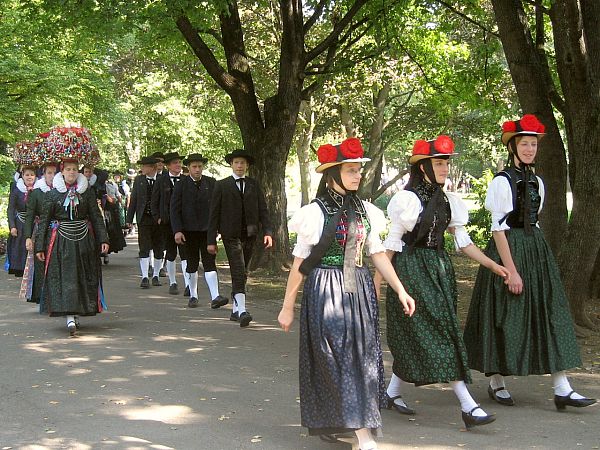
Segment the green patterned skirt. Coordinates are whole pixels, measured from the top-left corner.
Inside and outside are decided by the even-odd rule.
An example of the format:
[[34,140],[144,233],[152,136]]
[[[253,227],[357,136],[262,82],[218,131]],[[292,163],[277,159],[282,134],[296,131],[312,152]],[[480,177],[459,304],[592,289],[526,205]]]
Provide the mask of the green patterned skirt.
[[471,379],[467,361],[467,356],[456,314],[457,294],[454,270],[450,259],[446,252],[439,254],[435,249],[415,248],[413,252],[407,251],[395,254],[393,262],[397,275],[407,291],[415,301],[415,312],[412,317],[405,316],[396,293],[388,287],[386,300],[388,345],[394,358],[393,372],[404,381],[418,385],[447,382],[461,380],[470,383]]
[[[506,232],[513,260],[524,283],[523,294],[515,295],[510,293],[502,278],[481,267],[478,273],[465,328],[464,337],[469,356],[469,362],[472,368],[487,374],[521,375],[554,373],[581,365],[580,355],[568,304],[555,260],[541,230],[535,227],[532,235],[526,235],[523,229],[515,228]],[[495,261],[502,264],[493,237],[486,248],[486,254]]]

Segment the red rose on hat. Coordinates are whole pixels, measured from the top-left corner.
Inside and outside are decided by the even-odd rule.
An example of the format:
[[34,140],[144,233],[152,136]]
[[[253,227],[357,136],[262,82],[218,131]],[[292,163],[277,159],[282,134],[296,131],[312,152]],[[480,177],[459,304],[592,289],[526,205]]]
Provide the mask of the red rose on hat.
[[449,154],[453,153],[455,147],[453,142],[451,138],[445,135],[440,135],[434,142],[434,148],[438,153]]
[[337,158],[337,148],[330,144],[324,144],[319,147],[317,151],[318,160],[322,164],[331,162],[335,162]]
[[413,148],[412,154],[415,155],[429,155],[430,153],[430,147],[428,142],[423,140],[417,140],[414,145]]
[[364,150],[363,149],[360,140],[357,138],[349,138],[345,140],[340,144],[340,150],[343,156],[348,159],[353,159],[362,158],[364,154]]
[[512,121],[506,121],[502,126],[502,131],[505,132],[516,132],[517,127],[516,126],[516,122]]
[[538,133],[542,133],[545,128],[543,124],[539,121],[535,115],[531,114],[526,114],[519,120],[520,124],[523,131],[529,131]]

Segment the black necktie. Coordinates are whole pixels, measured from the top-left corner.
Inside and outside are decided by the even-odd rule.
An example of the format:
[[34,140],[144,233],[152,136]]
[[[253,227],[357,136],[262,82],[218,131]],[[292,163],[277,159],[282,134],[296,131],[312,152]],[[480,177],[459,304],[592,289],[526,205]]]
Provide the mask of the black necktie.
[[152,187],[155,180],[151,178],[149,178],[147,179],[149,186],[151,186]]
[[171,176],[171,180],[173,185],[177,182],[180,181],[180,177],[178,176]]
[[242,194],[244,193],[244,178],[239,178],[238,177],[237,182],[239,186],[239,189]]

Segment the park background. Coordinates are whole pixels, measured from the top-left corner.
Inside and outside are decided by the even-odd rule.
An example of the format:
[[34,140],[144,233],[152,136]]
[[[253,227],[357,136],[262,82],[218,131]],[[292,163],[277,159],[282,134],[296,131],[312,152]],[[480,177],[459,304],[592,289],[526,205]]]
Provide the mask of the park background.
[[[548,194],[540,223],[559,262],[579,337],[593,337],[600,323],[597,312],[600,292],[600,3],[569,0],[416,1],[390,0],[170,1],[0,0],[0,190],[4,206],[14,169],[10,156],[17,141],[31,140],[54,125],[83,125],[91,130],[102,155],[101,168],[126,171],[141,157],[157,151],[201,152],[211,160],[207,172],[219,176],[227,173],[222,155],[242,145],[257,158],[251,172],[263,185],[275,227],[276,248],[255,258],[253,266],[277,275],[289,265],[291,244],[286,222],[289,214],[314,196],[315,149],[322,143],[337,142],[349,136],[359,136],[371,161],[365,168],[361,195],[384,209],[394,185],[407,169],[406,160],[415,139],[447,134],[454,139],[460,156],[453,160],[451,179],[454,186],[470,178],[474,201],[482,198],[492,173],[503,166],[507,154],[498,141],[501,122],[529,113],[537,114],[548,130],[539,152],[536,170],[545,180]],[[470,232],[478,244],[485,245],[490,217],[475,204]]]

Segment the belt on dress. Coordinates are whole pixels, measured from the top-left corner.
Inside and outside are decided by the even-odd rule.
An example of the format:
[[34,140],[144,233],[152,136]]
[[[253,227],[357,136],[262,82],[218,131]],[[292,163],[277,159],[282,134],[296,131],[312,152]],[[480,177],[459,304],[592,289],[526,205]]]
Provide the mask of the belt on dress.
[[63,221],[58,223],[58,232],[60,236],[68,240],[73,241],[79,241],[83,239],[88,235],[89,231],[88,220],[75,220],[73,221]]
[[26,217],[26,211],[22,212],[20,211],[16,213],[16,217],[23,223],[25,223]]

